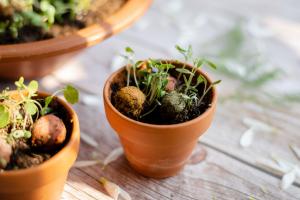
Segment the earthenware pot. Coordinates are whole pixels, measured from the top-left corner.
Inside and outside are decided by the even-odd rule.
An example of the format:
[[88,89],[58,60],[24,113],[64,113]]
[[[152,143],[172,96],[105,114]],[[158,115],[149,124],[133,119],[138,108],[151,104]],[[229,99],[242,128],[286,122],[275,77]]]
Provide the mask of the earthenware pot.
[[[184,166],[198,141],[199,137],[208,129],[212,121],[216,109],[217,95],[215,87],[212,90],[211,106],[202,114],[195,119],[182,123],[170,125],[157,125],[139,122],[128,117],[119,112],[111,103],[112,87],[113,84],[118,83],[126,78],[126,69],[124,67],[111,75],[105,84],[103,93],[105,110],[107,118],[111,126],[117,133],[123,146],[126,157],[133,168],[140,173],[146,176],[156,178],[163,178],[172,176],[179,172]],[[200,73],[207,78],[208,82],[211,83],[210,78],[204,73],[199,70],[196,73]],[[184,63],[176,62],[172,63],[177,67],[182,67]],[[191,68],[191,66],[186,64],[187,68]]]
[[31,79],[44,76],[50,73],[61,66],[79,52],[79,50],[92,46],[118,33],[128,27],[144,13],[151,4],[152,0],[128,0],[128,2],[119,10],[108,18],[101,24],[96,24],[80,30],[74,35],[58,37],[52,39],[40,41],[21,44],[7,45],[0,45],[0,77],[7,79],[16,79],[22,76],[28,79]]
[[[69,139],[63,148],[48,160],[41,164],[27,169],[22,169],[10,171],[5,171],[0,173],[0,200],[18,200],[22,199],[27,200],[59,200],[64,187],[65,182],[67,178],[69,170],[75,161],[78,153],[80,140],[79,122],[75,112],[65,101],[55,98],[55,100],[61,108],[59,110],[65,110],[68,117],[64,120],[69,133],[70,134]],[[51,94],[39,93],[39,97],[44,98]]]

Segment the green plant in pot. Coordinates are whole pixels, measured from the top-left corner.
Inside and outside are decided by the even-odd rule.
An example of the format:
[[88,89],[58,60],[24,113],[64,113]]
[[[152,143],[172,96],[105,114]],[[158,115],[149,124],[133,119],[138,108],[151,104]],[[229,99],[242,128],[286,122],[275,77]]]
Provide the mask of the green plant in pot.
[[208,66],[216,70],[216,66],[209,60],[192,57],[192,50],[191,46],[186,49],[176,46],[177,49],[185,58],[184,62],[177,61],[149,59],[144,61],[133,61],[133,49],[127,48],[125,57],[128,61],[127,65],[111,75],[106,82],[104,89],[104,103],[107,118],[112,127],[118,134],[124,148],[126,157],[133,168],[142,174],[149,177],[162,178],[171,176],[177,173],[184,165],[188,159],[199,138],[207,129],[210,125],[215,111],[216,106],[217,96],[215,87],[220,81],[212,81],[202,70],[203,66]]
[[0,94],[0,199],[5,199],[12,200],[25,198],[34,200],[45,199],[59,199],[69,170],[76,159],[79,146],[79,125],[77,117],[73,109],[65,102],[55,96],[55,95],[62,91],[67,102],[74,104],[78,101],[78,92],[73,86],[69,85],[58,91],[52,95],[38,92],[38,81],[31,81],[27,86],[24,82],[24,78],[20,78],[15,84],[18,88],[15,90],[3,90]]

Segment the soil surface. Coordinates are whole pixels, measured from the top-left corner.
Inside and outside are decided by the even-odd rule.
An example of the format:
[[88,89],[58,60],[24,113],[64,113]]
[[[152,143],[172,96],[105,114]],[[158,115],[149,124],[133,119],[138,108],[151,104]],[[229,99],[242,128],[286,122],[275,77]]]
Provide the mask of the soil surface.
[[[203,99],[202,103],[199,105],[194,105],[189,109],[185,109],[180,113],[175,116],[169,117],[171,116],[167,117],[166,116],[162,108],[158,106],[152,113],[140,119],[137,119],[127,113],[122,113],[125,115],[135,120],[140,121],[145,123],[162,125],[165,124],[165,125],[172,124],[176,124],[192,120],[204,113],[210,106],[211,108],[212,96],[212,91],[209,91]],[[126,71],[123,72],[123,73],[118,76],[121,76],[115,79],[119,81],[111,84],[111,101],[114,106],[116,105],[115,96],[116,94],[121,88],[126,86]],[[178,73],[174,70],[170,73],[173,77],[177,77]],[[200,84],[198,88],[198,91],[203,91],[204,87],[204,84]],[[149,107],[145,106],[144,110],[142,114],[152,109],[152,107]],[[134,82],[132,79],[130,85],[134,86]]]
[[[0,44],[8,44],[23,43],[49,39],[54,37],[71,35],[75,33],[79,30],[93,24],[101,23],[108,17],[114,13],[118,10],[125,4],[127,0],[94,0],[91,5],[90,11],[77,17],[75,21],[66,20],[59,24],[54,24],[49,31],[45,31],[38,27],[28,26],[23,27],[20,31],[18,38],[13,38],[9,33],[0,35]],[[4,20],[0,12],[0,22]]]

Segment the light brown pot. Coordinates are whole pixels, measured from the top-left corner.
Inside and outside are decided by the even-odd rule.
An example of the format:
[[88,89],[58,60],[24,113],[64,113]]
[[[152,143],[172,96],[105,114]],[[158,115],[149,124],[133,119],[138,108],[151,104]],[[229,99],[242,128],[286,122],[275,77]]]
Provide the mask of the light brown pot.
[[[66,145],[61,150],[48,160],[41,164],[32,168],[16,170],[17,171],[7,171],[0,173],[0,200],[59,200],[64,187],[65,182],[67,178],[69,170],[75,161],[78,153],[80,140],[79,124],[77,116],[74,110],[64,101],[57,98],[55,100],[66,109],[67,112],[70,117],[72,129],[70,138]],[[39,97],[44,98],[50,94],[39,93]]]
[[144,13],[151,4],[152,0],[130,0],[118,11],[109,17],[102,23],[93,25],[78,31],[77,34],[71,35],[72,36],[59,37],[47,40],[22,44],[8,45],[0,45],[0,77],[14,80],[21,76],[30,79],[41,77],[50,73],[61,66],[80,50],[96,44],[118,33],[128,27]]
[[[212,98],[211,107],[206,110],[202,115],[192,120],[182,123],[170,125],[156,125],[139,122],[128,117],[119,112],[111,103],[111,93],[112,95],[111,85],[122,80],[125,73],[125,66],[109,77],[104,87],[104,103],[106,115],[109,122],[112,127],[118,134],[124,149],[127,158],[131,166],[140,173],[146,176],[156,178],[163,178],[172,176],[179,172],[183,167],[191,154],[199,138],[209,127],[213,118],[216,107],[217,98],[216,89],[212,88]],[[211,81],[206,74],[205,74],[199,70],[196,72],[203,74],[211,84]],[[172,62],[177,66],[182,66],[184,63]]]

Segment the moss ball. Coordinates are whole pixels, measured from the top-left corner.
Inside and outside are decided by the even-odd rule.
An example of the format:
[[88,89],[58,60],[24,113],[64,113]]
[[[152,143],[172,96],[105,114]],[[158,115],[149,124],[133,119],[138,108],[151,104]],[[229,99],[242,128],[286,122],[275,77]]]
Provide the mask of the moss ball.
[[164,118],[171,119],[175,119],[177,115],[183,111],[185,111],[184,110],[186,106],[185,100],[182,95],[182,94],[175,91],[172,91],[172,92],[165,95],[162,100],[161,113]]
[[128,86],[120,89],[116,94],[114,98],[115,102],[115,106],[118,110],[124,114],[129,115],[127,116],[137,117],[141,114],[146,98],[145,94],[139,89],[136,87],[132,86]]

